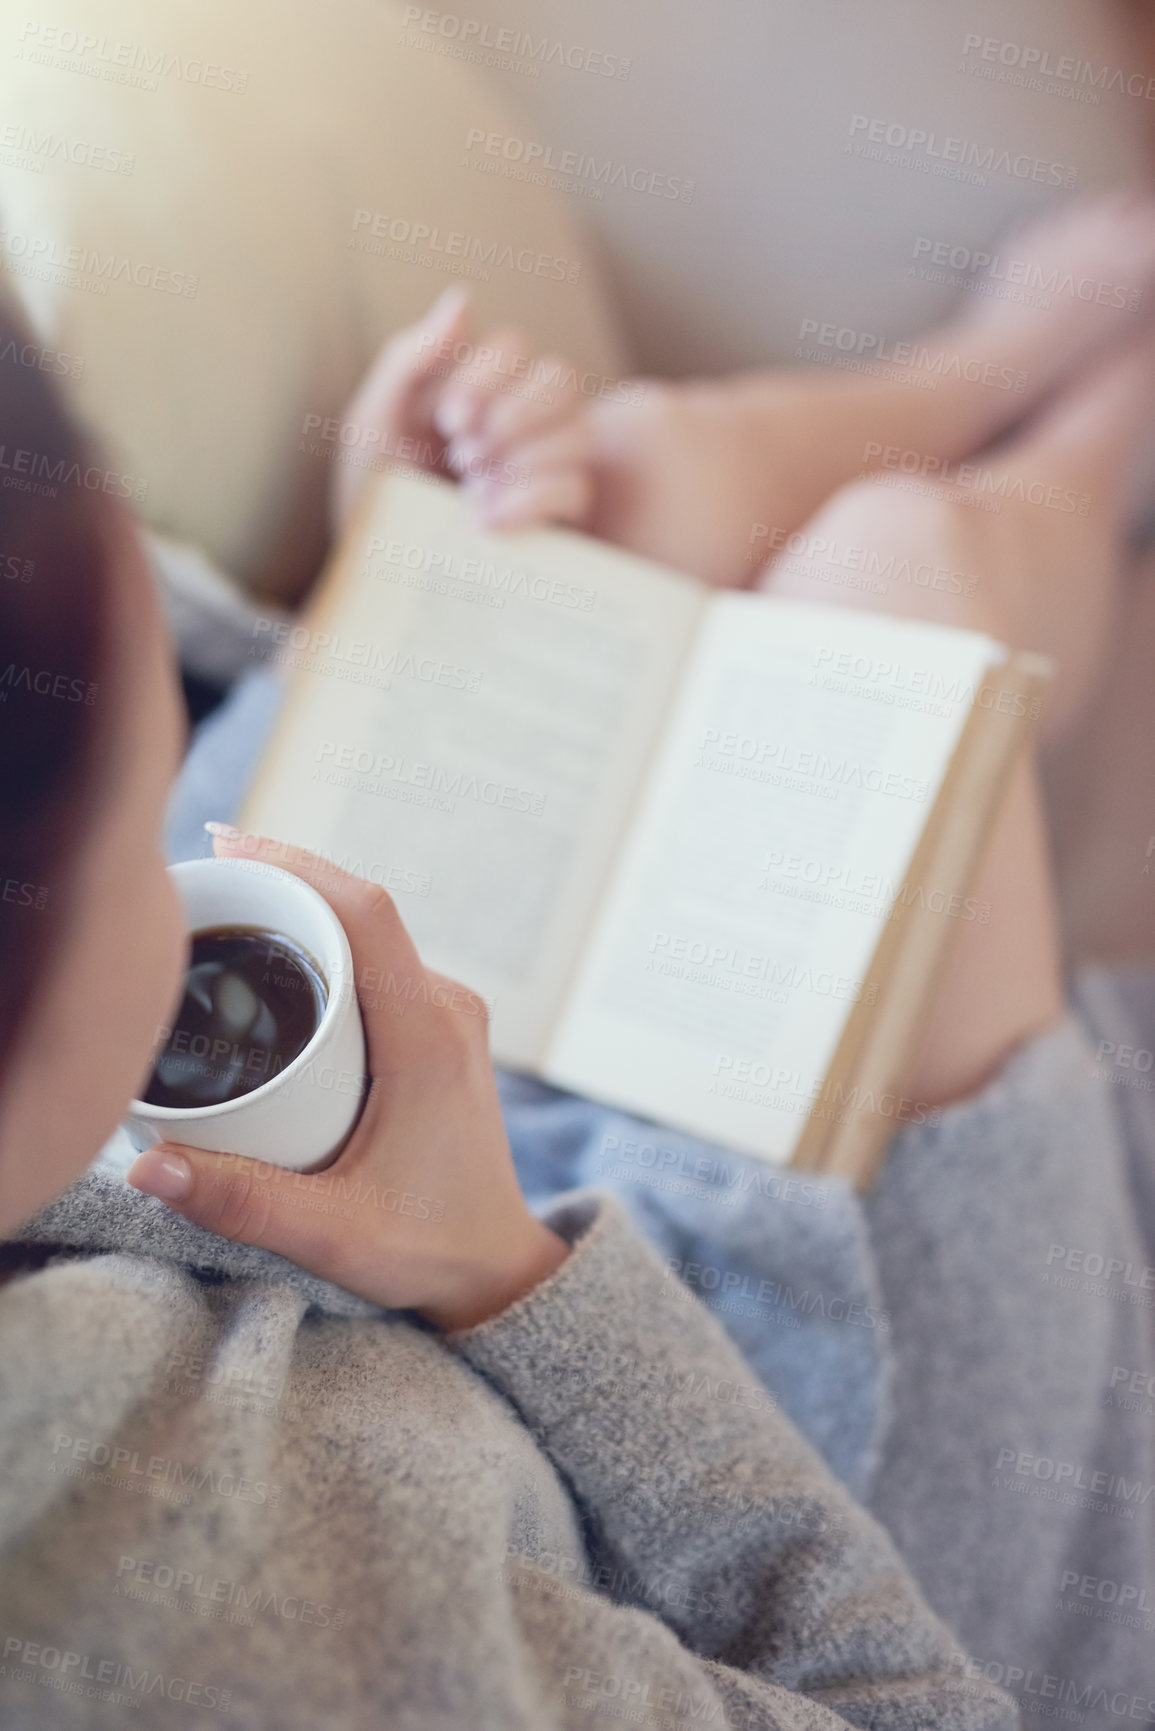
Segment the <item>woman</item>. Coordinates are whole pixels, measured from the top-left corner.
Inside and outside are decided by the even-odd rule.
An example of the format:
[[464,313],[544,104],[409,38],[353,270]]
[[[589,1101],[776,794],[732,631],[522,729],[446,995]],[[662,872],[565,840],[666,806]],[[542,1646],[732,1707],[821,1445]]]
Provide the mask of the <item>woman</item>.
[[[332,1173],[304,1181],[155,1150],[133,1176],[191,1219],[100,1171],[81,1176],[135,1093],[179,984],[186,944],[157,838],[181,737],[174,680],[144,564],[128,518],[88,483],[97,472],[40,374],[12,372],[0,393],[0,438],[58,475],[57,492],[5,490],[1,539],[32,571],[0,588],[7,695],[0,707],[4,890],[0,893],[0,1223],[9,1239],[0,1309],[0,1431],[3,1441],[0,1721],[10,1725],[180,1725],[568,1727],[602,1716],[740,1725],[1011,1726],[1012,1703],[966,1668],[958,1647],[924,1606],[886,1538],[835,1484],[706,1314],[684,1300],[611,1202],[576,1194],[535,1219],[515,1182],[479,1015],[409,1000],[402,1018],[363,1003],[374,1090],[358,1131]],[[290,867],[322,889],[348,930],[356,967],[415,973],[422,968],[387,895],[306,858]],[[429,1201],[424,1214],[362,1200],[350,1213],[329,1180]],[[272,1239],[302,1267],[250,1246]]]
[[[507,1117],[522,1178],[542,1197],[584,1182],[615,1185],[677,1269],[705,1268],[740,1285],[872,1296],[893,1326],[856,1353],[840,1328],[797,1330],[798,1317],[777,1301],[720,1315],[768,1386],[891,1530],[929,1599],[996,1679],[1039,1712],[1052,1702],[1108,1726],[1120,1711],[1153,1719],[1148,1638],[1155,1628],[1155,1334],[1155,1116],[1144,1070],[1155,1044],[1155,973],[1091,972],[1068,984],[1038,778],[1078,745],[1093,703],[1105,807],[1118,825],[1121,789],[1142,814],[1150,708],[1133,702],[1151,645],[1119,639],[1117,600],[1126,582],[1141,596],[1129,541],[1151,498],[1155,208],[1149,195],[1124,193],[1064,206],[1012,243],[1029,277],[1057,285],[1042,305],[984,297],[914,345],[902,379],[767,374],[670,386],[652,380],[577,417],[503,397],[499,382],[527,371],[513,335],[489,344],[489,364],[453,378],[450,360],[471,352],[461,306],[443,302],[426,324],[393,343],[349,418],[454,463],[539,462],[532,489],[493,488],[481,507],[496,522],[542,508],[719,584],[755,580],[775,592],[977,628],[1019,648],[1048,650],[1057,665],[1036,755],[1020,767],[976,890],[990,918],[962,926],[908,1088],[943,1111],[940,1124],[896,1136],[874,1195],[820,1229],[796,1208],[720,1207],[638,1188],[639,1173],[605,1151],[653,1141],[652,1128],[519,1081],[506,1086]],[[849,590],[838,550],[868,550],[878,571],[967,573],[940,588],[901,579]],[[688,1170],[711,1171],[718,1150],[662,1132]],[[1147,856],[1134,844],[1123,862],[1137,879]],[[1085,293],[1087,283],[1109,285],[1108,305]],[[198,776],[216,784],[207,743]],[[752,559],[784,546],[761,574]]]

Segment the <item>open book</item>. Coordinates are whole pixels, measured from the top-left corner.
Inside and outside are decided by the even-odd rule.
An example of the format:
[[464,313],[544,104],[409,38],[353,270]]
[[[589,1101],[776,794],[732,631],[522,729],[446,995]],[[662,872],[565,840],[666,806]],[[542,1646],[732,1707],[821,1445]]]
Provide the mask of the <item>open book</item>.
[[[476,989],[491,1005],[493,1055],[503,1064],[768,1160],[868,1179],[895,1129],[928,1113],[902,1089],[930,990],[955,931],[986,912],[970,888],[1009,770],[1027,738],[1047,668],[978,634],[706,587],[687,577],[567,531],[491,536],[474,528],[460,493],[442,482],[386,477],[333,562],[308,617],[268,648],[290,671],[287,699],[242,817],[250,828],[314,850],[394,891],[425,962]],[[381,984],[403,998],[406,981]]]

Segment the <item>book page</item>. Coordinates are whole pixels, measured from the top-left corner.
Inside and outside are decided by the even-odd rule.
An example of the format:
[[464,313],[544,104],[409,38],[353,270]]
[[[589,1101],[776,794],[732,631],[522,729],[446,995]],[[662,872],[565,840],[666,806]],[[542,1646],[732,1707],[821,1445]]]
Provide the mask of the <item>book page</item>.
[[273,651],[292,676],[287,703],[244,813],[247,826],[310,848],[392,891],[425,963],[481,992],[491,1006],[493,1051],[502,1062],[530,1068],[539,1060],[596,898],[604,882],[705,605],[706,592],[691,580],[574,534],[554,530],[496,537],[476,530],[459,490],[432,480],[388,478],[310,617]]
[[[916,896],[934,905],[940,886],[907,884],[904,877],[984,675],[1002,651],[979,634],[745,594],[725,594],[712,601],[672,719],[544,1069],[549,1079],[773,1161],[788,1161],[822,1084],[847,1016],[862,994],[875,947],[897,898]],[[943,918],[966,917],[943,893]]]

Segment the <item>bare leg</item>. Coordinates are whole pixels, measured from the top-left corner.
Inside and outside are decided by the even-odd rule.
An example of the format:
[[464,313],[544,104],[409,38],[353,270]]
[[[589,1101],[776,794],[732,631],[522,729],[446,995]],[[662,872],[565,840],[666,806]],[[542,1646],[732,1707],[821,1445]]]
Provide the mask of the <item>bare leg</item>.
[[[990,297],[972,296],[946,324],[913,340],[911,359],[887,364],[877,380],[848,373],[759,375],[759,385],[780,395],[780,412],[807,417],[801,425],[783,426],[785,463],[793,450],[804,452],[808,470],[790,478],[803,487],[817,484],[817,456],[843,480],[869,466],[863,450],[880,442],[950,459],[975,451],[1020,420],[1112,345],[1134,340],[1151,309],[1155,203],[1149,194],[1126,190],[1061,206],[993,247],[1003,271],[1024,279],[1019,300],[1004,298],[1006,285],[989,276]],[[807,431],[822,435],[816,451],[807,450]],[[846,361],[836,339],[829,359]],[[832,488],[828,484],[808,508],[813,509]],[[822,416],[820,425],[806,426],[812,416]]]
[[[1005,435],[1048,401],[1064,382],[1128,342],[1151,320],[1155,295],[1155,198],[1123,193],[1068,205],[1007,242],[1004,267],[1011,261],[1037,286],[1033,305],[973,296],[951,322],[900,347],[901,362],[887,365],[851,331],[849,353],[839,332],[816,327],[809,345],[826,366],[667,386],[651,381],[638,402],[591,405],[599,470],[593,533],[721,584],[748,584],[761,560],[841,486],[866,471],[936,472]],[[1112,304],[1099,304],[1097,284]]]
[[[1071,967],[1089,962],[1155,961],[1155,851],[1149,853],[1155,831],[1155,547],[1150,545],[1125,574],[1106,660],[1111,676],[1102,683],[1077,732],[1043,757],[1043,769],[1047,811],[1055,851],[1064,946]],[[1121,0],[1119,11],[1131,36],[1131,65],[1149,74],[1155,71],[1155,15],[1148,0]],[[1138,513],[1151,529],[1155,487],[1148,485]],[[1155,158],[1155,116],[1145,102],[1148,151]]]
[[1128,576],[1107,658],[1110,671],[1080,729],[1043,763],[1048,807],[1057,862],[1061,919],[1066,949],[1073,963],[1155,961],[1155,580],[1155,547],[1149,547]]
[[[979,574],[973,595],[893,583],[885,593],[850,593],[834,585],[821,560],[778,562],[760,580],[770,593],[849,605],[988,631],[1013,647],[1045,649],[1060,663],[1049,714],[1049,731],[1059,734],[1079,720],[1101,669],[1133,496],[1130,467],[1155,389],[1155,345],[1148,340],[1069,391],[1051,411],[988,460],[993,483],[1008,482],[998,512],[981,511],[944,488],[925,484],[912,495],[864,481],[837,494],[807,529],[833,546],[859,545],[907,561]],[[925,1101],[945,1101],[969,1094],[997,1069],[1017,1044],[1057,1020],[1063,1002],[1059,931],[1036,764],[1032,756],[1022,767],[991,841],[978,892],[992,907],[990,923],[962,928],[910,1085]],[[1047,498],[1090,500],[1084,513],[1021,497],[1019,480]]]

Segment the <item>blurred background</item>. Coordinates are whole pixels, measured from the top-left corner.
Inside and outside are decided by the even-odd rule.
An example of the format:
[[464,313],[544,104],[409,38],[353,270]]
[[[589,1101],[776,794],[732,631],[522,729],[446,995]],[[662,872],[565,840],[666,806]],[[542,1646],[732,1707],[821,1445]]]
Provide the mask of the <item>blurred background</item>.
[[[40,365],[66,378],[146,528],[191,678],[221,680],[198,622],[249,601],[295,606],[306,593],[327,551],[325,492],[334,462],[358,458],[335,419],[379,345],[456,281],[470,284],[481,324],[510,319],[590,372],[590,389],[637,368],[676,376],[764,363],[844,366],[889,340],[913,336],[973,289],[1009,227],[1056,200],[1148,177],[1155,80],[1149,8],[1133,0],[716,0],[709,8],[681,0],[453,0],[457,12],[385,0],[187,0],[54,0],[7,12],[0,29],[0,261],[37,328]],[[1105,953],[1134,919],[1155,795],[1142,760],[1102,765],[1091,731],[1051,775],[1053,817],[1077,948]],[[1126,639],[1155,645],[1155,585],[1136,599],[1145,624]],[[1108,782],[1114,833],[1129,822],[1122,852],[1099,849]]]

